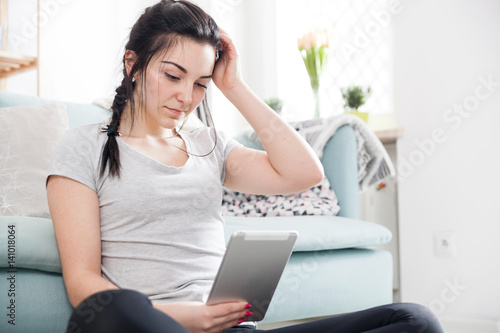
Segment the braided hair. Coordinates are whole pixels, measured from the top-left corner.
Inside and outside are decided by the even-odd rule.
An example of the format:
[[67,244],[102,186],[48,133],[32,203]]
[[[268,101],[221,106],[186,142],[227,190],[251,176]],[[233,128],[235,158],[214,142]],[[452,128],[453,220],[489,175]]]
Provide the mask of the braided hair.
[[[117,139],[121,116],[127,103],[130,107],[131,127],[135,117],[135,104],[134,94],[136,87],[135,76],[140,77],[143,87],[139,91],[139,109],[143,106],[144,100],[141,95],[145,85],[145,71],[152,58],[160,52],[164,52],[184,38],[200,43],[208,44],[216,49],[216,61],[222,49],[219,37],[219,30],[214,20],[199,7],[185,0],[162,0],[158,3],[147,8],[131,29],[129,40],[125,46],[125,50],[134,51],[136,55],[135,62],[128,73],[125,65],[128,59],[125,54],[122,59],[123,67],[123,80],[116,90],[115,97],[112,106],[112,117],[106,131],[108,137],[102,151],[100,173],[102,178],[108,168],[110,177],[120,177],[120,159]],[[202,102],[207,119],[214,125],[209,110],[206,95]]]

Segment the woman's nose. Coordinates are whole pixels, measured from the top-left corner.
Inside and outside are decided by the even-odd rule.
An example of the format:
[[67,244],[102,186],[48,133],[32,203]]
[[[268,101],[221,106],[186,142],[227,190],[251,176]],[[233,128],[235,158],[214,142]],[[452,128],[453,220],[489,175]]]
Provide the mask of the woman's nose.
[[177,100],[187,106],[191,104],[192,100],[193,86],[192,84],[186,83],[187,84],[183,84],[179,87],[179,91],[177,93]]

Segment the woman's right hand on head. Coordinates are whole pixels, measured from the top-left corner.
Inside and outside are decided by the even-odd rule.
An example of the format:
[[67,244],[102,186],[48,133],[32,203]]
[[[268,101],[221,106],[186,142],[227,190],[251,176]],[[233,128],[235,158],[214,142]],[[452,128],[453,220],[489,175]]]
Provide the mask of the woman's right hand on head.
[[164,304],[154,303],[155,308],[167,314],[191,332],[196,333],[219,333],[240,323],[245,320],[245,316],[251,315],[248,303],[244,302],[231,302],[214,305],[206,305],[200,302],[179,302]]
[[223,50],[220,58],[217,62],[213,74],[213,81],[218,88],[224,93],[234,88],[237,84],[242,82],[240,67],[239,54],[234,43],[228,34],[224,30],[220,29],[220,39]]

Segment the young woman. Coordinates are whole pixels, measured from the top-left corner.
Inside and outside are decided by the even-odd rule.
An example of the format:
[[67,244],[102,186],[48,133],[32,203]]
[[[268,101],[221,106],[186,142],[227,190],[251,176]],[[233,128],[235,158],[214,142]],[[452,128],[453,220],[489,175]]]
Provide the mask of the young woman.
[[[244,322],[251,310],[246,302],[233,302],[209,306],[204,304],[224,252],[223,220],[220,215],[221,185],[238,191],[264,194],[293,193],[307,189],[321,181],[323,174],[321,163],[307,144],[245,85],[239,73],[238,54],[229,36],[218,28],[214,21],[198,7],[186,1],[165,0],[147,9],[132,28],[124,57],[123,81],[116,90],[111,119],[106,123],[89,125],[68,131],[55,153],[47,184],[49,203],[59,248],[64,279],[69,299],[75,310],[68,324],[67,332],[256,332],[254,323]],[[442,332],[438,322],[427,309],[411,304],[397,304],[278,330],[282,332]],[[207,111],[205,92],[211,80],[237,108],[259,135],[265,147],[265,152],[247,149],[211,127],[188,132],[179,130],[186,119],[202,101]]]

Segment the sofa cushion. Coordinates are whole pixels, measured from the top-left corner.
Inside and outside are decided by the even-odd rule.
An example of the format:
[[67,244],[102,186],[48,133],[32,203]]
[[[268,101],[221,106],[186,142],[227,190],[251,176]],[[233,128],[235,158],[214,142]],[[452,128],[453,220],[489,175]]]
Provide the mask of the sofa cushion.
[[16,215],[46,217],[50,216],[46,197],[45,181],[51,157],[57,143],[68,128],[68,119],[65,106],[60,104],[46,104],[42,105],[0,108],[0,215]]
[[[389,242],[392,236],[390,231],[384,227],[374,223],[335,216],[298,216],[296,217],[269,217],[263,218],[241,217],[225,217],[225,230],[226,242],[232,233],[239,230],[298,230],[299,236],[293,252],[316,251],[376,246]],[[53,227],[51,219],[13,216],[0,216],[0,244],[7,244],[9,235],[7,226],[15,225],[15,267],[44,270],[50,272],[61,272],[60,260]],[[0,251],[0,267],[8,267],[7,251]]]
[[4,245],[4,250],[0,251],[0,267],[12,268],[11,263],[17,268],[27,268],[60,273],[61,269],[60,260],[54,231],[51,219],[33,217],[9,216],[0,216],[0,244],[10,244],[9,251],[7,251],[7,245]]
[[226,242],[228,242],[231,234],[239,230],[294,230],[298,232],[299,236],[294,248],[294,252],[305,251],[313,251],[330,250],[360,247],[369,247],[381,245],[387,243],[391,240],[392,236],[391,232],[385,227],[375,223],[336,216],[296,216],[292,218],[288,217],[267,217],[263,218],[253,217],[228,217],[224,217],[225,222]]
[[56,101],[41,98],[33,96],[29,96],[18,94],[0,91],[0,107],[19,106],[29,105],[48,104],[54,103],[63,104],[66,106],[69,119],[69,126],[70,128],[91,123],[97,123],[111,116],[111,112],[110,111],[95,105]]

